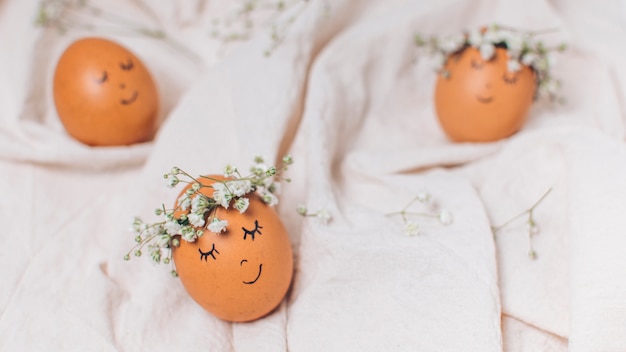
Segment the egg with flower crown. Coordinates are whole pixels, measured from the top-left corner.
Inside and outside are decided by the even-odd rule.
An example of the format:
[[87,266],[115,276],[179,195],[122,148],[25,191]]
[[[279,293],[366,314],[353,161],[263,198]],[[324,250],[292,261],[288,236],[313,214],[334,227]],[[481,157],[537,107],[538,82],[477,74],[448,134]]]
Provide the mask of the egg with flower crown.
[[[251,193],[232,201],[228,208],[220,206],[216,207],[204,217],[196,218],[188,210],[176,212],[175,217],[185,213],[189,219],[200,229],[194,241],[181,240],[179,246],[173,248],[173,258],[178,276],[189,295],[201,306],[209,312],[224,320],[236,322],[251,321],[265,316],[277,307],[286,295],[292,279],[293,269],[293,256],[289,237],[285,228],[275,211],[256,194]],[[193,187],[189,184],[180,195],[184,200],[193,203],[209,203],[227,194],[229,189],[236,193],[238,185],[233,181],[226,183],[220,183],[224,178],[217,176],[209,176],[198,179],[203,186],[196,192],[185,193]]]
[[126,48],[110,40],[99,38],[83,38],[73,43],[63,52],[56,66],[53,82],[53,93],[55,106],[59,117],[68,134],[80,142],[92,146],[104,146],[127,145],[148,141],[152,136],[156,129],[159,100],[156,86],[149,71],[139,58]]
[[442,39],[434,38],[427,42],[421,41],[417,45],[430,45],[437,54],[442,65],[438,72],[434,94],[435,111],[440,125],[449,138],[456,142],[485,142],[494,141],[508,137],[517,132],[524,124],[527,119],[532,102],[541,93],[546,93],[553,100],[556,96],[555,90],[559,83],[550,76],[549,51],[562,51],[564,46],[552,48],[545,47],[541,42],[533,42],[533,37],[539,33],[513,31],[495,25],[467,33]]

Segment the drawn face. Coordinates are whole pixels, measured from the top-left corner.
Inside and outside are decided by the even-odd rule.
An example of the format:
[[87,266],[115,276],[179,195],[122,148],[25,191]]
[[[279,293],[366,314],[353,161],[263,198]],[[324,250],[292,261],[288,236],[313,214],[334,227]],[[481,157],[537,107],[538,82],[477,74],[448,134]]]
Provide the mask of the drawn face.
[[54,100],[60,118],[69,134],[83,143],[90,145],[126,145],[149,140],[155,129],[158,107],[158,97],[156,87],[151,76],[141,61],[132,53],[123,47],[111,41],[95,38],[86,38],[73,43],[63,54],[59,60],[54,76]]
[[528,66],[522,66],[521,70],[514,73],[507,70],[508,55],[505,49],[497,48],[494,57],[488,61],[483,60],[478,50],[473,48],[467,48],[459,54],[449,57],[444,68],[449,74],[446,79],[441,73],[438,78],[435,90],[435,107],[441,126],[451,139],[455,141],[483,142],[496,140],[507,137],[517,131],[523,125],[533,100],[536,85],[534,72]]
[[248,209],[243,215],[234,209],[218,208],[216,215],[219,219],[228,221],[227,231],[220,234],[204,231],[204,235],[192,243],[181,240],[181,246],[174,249],[173,256],[180,280],[192,298],[206,310],[225,320],[234,321],[249,321],[262,317],[274,309],[283,299],[291,282],[293,267],[292,251],[287,233],[275,212],[256,197],[252,195]]

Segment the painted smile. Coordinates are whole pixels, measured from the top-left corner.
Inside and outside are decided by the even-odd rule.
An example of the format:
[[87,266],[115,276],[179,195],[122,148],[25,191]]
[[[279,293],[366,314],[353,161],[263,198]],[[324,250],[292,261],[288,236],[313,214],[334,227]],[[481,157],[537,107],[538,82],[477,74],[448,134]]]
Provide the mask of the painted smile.
[[138,91],[134,91],[132,96],[128,99],[122,99],[121,102],[122,105],[128,105],[132,103],[137,99],[138,95]]
[[485,104],[491,103],[493,101],[493,97],[492,96],[486,97],[476,96],[477,100],[482,103]]
[[[259,278],[262,272],[262,264],[259,265],[259,270],[257,275],[255,279],[251,281],[243,281],[244,284],[254,284]],[[241,261],[240,265],[243,265],[244,262],[248,262],[245,259]]]

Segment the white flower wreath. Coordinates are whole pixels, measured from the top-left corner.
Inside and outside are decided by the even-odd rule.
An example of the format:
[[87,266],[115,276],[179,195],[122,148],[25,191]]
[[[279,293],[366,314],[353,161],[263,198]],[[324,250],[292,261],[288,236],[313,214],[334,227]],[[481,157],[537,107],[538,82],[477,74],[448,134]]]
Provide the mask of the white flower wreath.
[[561,44],[555,47],[547,47],[540,41],[536,39],[537,35],[546,33],[549,31],[533,32],[527,32],[506,28],[495,24],[485,28],[442,37],[431,36],[427,41],[419,33],[415,38],[417,47],[427,47],[436,58],[438,64],[437,71],[446,77],[450,74],[443,69],[449,55],[460,52],[469,47],[477,48],[485,61],[492,60],[497,47],[506,49],[508,56],[507,69],[511,72],[518,72],[523,65],[528,66],[536,72],[536,76],[538,88],[538,96],[546,96],[552,101],[564,101],[557,96],[561,84],[559,80],[554,79],[550,71],[556,63],[554,53],[566,50],[566,44]]

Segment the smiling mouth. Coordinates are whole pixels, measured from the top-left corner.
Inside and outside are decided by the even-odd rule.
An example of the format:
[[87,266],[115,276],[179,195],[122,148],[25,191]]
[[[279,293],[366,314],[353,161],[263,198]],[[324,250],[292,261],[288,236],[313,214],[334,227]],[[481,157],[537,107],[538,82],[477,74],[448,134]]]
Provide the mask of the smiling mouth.
[[487,104],[492,102],[493,100],[493,96],[487,97],[476,96],[477,100],[482,103]]
[[259,267],[259,271],[257,277],[252,281],[243,281],[244,284],[254,284],[259,278],[261,274],[262,270],[262,264],[260,264]]
[[133,95],[128,99],[122,99],[121,102],[122,105],[128,105],[132,103],[137,99],[138,95],[138,91],[134,91]]

